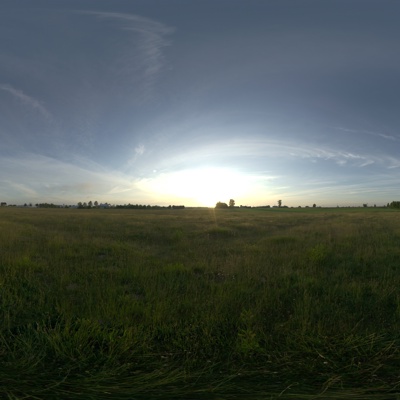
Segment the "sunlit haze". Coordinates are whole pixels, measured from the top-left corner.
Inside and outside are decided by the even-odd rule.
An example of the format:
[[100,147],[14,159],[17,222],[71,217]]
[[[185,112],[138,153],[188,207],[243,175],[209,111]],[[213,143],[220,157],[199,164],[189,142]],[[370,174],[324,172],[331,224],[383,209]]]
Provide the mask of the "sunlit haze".
[[289,206],[383,205],[400,198],[400,134],[399,130],[400,54],[398,50],[400,39],[400,2],[388,0],[131,0],[3,0],[0,20],[0,201],[14,204],[50,202],[60,204],[94,201],[98,203],[203,206],[211,206],[234,199],[237,205],[276,205],[278,200]]

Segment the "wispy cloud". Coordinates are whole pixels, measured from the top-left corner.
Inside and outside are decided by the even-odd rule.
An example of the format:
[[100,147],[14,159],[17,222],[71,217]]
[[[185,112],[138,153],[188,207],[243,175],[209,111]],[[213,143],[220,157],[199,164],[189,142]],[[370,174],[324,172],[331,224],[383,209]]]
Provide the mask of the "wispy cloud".
[[387,157],[388,162],[389,164],[388,168],[391,169],[399,168],[400,166],[400,159],[393,157]]
[[19,100],[23,104],[31,108],[40,114],[45,118],[49,120],[51,119],[51,115],[49,111],[44,107],[42,103],[33,97],[28,95],[21,90],[15,88],[10,85],[6,84],[0,84],[0,90],[4,91],[12,95],[15,99]]
[[154,167],[159,170],[169,170],[178,169],[192,165],[209,163],[221,165],[225,162],[232,165],[235,160],[241,165],[245,164],[249,161],[259,159],[268,160],[267,164],[272,166],[277,163],[288,162],[295,162],[301,160],[306,160],[313,163],[322,162],[333,163],[340,167],[363,168],[375,164],[385,168],[397,166],[400,160],[386,155],[373,154],[361,152],[346,151],[339,147],[308,144],[301,141],[296,142],[290,141],[259,138],[250,138],[244,139],[234,138],[229,140],[219,141],[213,141],[209,143],[200,143],[195,146],[188,144],[172,151],[168,146],[157,153],[158,159],[154,161]]
[[371,165],[375,163],[375,161],[371,160],[366,160],[366,161],[358,166],[363,167],[365,167],[369,165]]
[[139,156],[143,155],[145,151],[145,146],[141,144],[142,145],[137,146],[135,149],[135,154]]
[[127,161],[126,166],[125,168],[129,169],[129,167],[132,167],[139,159],[141,157],[145,154],[146,150],[146,149],[145,145],[141,144],[135,147],[133,153],[134,151],[134,153],[131,158]]
[[37,191],[29,187],[27,184],[14,182],[9,181],[5,181],[9,186],[22,195],[31,197],[36,198],[38,194]]
[[400,138],[391,135],[380,133],[382,132],[375,132],[367,130],[353,129],[342,127],[335,127],[333,128],[344,132],[357,133],[365,134],[386,139],[386,140],[395,141],[400,141]]
[[73,203],[90,200],[106,201],[111,203],[126,202],[150,202],[149,195],[141,191],[138,185],[138,181],[128,176],[116,171],[109,170],[89,160],[86,164],[83,159],[80,163],[77,158],[73,163],[63,162],[54,158],[28,153],[24,153],[13,157],[0,157],[0,189],[7,201],[14,202],[21,198],[28,202],[42,202]]
[[162,23],[144,17],[139,15],[110,12],[102,12],[86,11],[80,13],[94,16],[103,21],[115,21],[118,25],[118,29],[135,34],[131,38],[133,41],[129,47],[124,48],[125,53],[119,61],[119,70],[126,75],[129,74],[133,77],[140,70],[145,83],[149,86],[153,85],[155,80],[165,65],[166,62],[163,50],[166,46],[170,45],[170,41],[165,37],[175,31],[174,29]]

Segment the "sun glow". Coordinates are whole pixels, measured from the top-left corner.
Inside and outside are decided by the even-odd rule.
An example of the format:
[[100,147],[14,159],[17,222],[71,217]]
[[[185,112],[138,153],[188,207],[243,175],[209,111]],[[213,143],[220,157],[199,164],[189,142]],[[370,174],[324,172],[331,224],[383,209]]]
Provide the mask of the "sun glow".
[[250,186],[249,178],[242,174],[229,169],[217,168],[198,168],[200,169],[186,170],[165,174],[161,174],[155,179],[147,180],[143,188],[159,194],[164,198],[180,198],[184,201],[188,201],[191,205],[195,205],[212,207],[219,201],[228,203],[231,198],[236,199],[248,193]]

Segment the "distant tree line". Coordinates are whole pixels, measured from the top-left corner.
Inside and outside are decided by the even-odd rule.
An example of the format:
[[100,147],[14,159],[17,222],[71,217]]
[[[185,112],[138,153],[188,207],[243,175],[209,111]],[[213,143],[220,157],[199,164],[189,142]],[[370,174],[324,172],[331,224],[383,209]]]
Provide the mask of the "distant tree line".
[[[41,208],[77,208],[81,209],[102,208],[134,209],[184,209],[185,205],[176,205],[162,206],[156,205],[134,204],[112,205],[107,203],[98,204],[100,203],[97,201],[90,201],[86,202],[78,202],[77,205],[62,205],[46,202],[40,203],[36,203],[34,207]],[[240,205],[241,208],[289,208],[288,206],[282,205],[282,200],[278,200],[276,205],[271,206],[269,205],[254,206]],[[229,203],[222,202],[220,201],[216,203],[215,208],[220,209],[225,209],[239,207],[239,206],[235,206],[235,200],[230,198]],[[1,202],[0,207],[33,207],[32,203],[20,205],[18,206],[14,204],[8,204],[5,202]],[[400,209],[400,201],[393,201],[382,207]],[[316,208],[317,206],[314,202],[311,208]],[[369,205],[365,203],[361,206],[365,208]],[[311,206],[304,206],[307,208],[311,207]],[[373,207],[377,207],[375,203]]]
[[174,205],[164,206],[154,205],[130,204],[132,203],[127,204],[123,204],[111,205],[107,203],[99,204],[98,201],[78,202],[77,208],[81,209],[102,208],[106,208],[129,209],[183,209],[186,207],[183,205]]
[[156,205],[152,206],[150,205],[146,205],[134,204],[136,205],[130,204],[126,204],[128,205],[116,205],[115,208],[122,209],[183,209],[186,207],[183,205],[176,205],[162,206]]
[[[37,203],[34,205],[38,208],[62,208],[65,206],[56,205],[52,203]],[[27,206],[25,203],[24,206]]]

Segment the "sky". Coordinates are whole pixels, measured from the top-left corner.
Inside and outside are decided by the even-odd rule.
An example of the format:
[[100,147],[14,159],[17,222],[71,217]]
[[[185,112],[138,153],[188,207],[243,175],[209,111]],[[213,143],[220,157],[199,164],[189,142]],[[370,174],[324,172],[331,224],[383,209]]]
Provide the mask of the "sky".
[[400,2],[395,0],[37,0],[2,0],[0,19],[0,200],[9,204],[37,203],[74,204],[91,200],[99,203],[202,206],[214,206],[219,201],[251,206],[276,205],[279,199],[286,206],[341,206],[384,205],[400,198],[400,23]]

